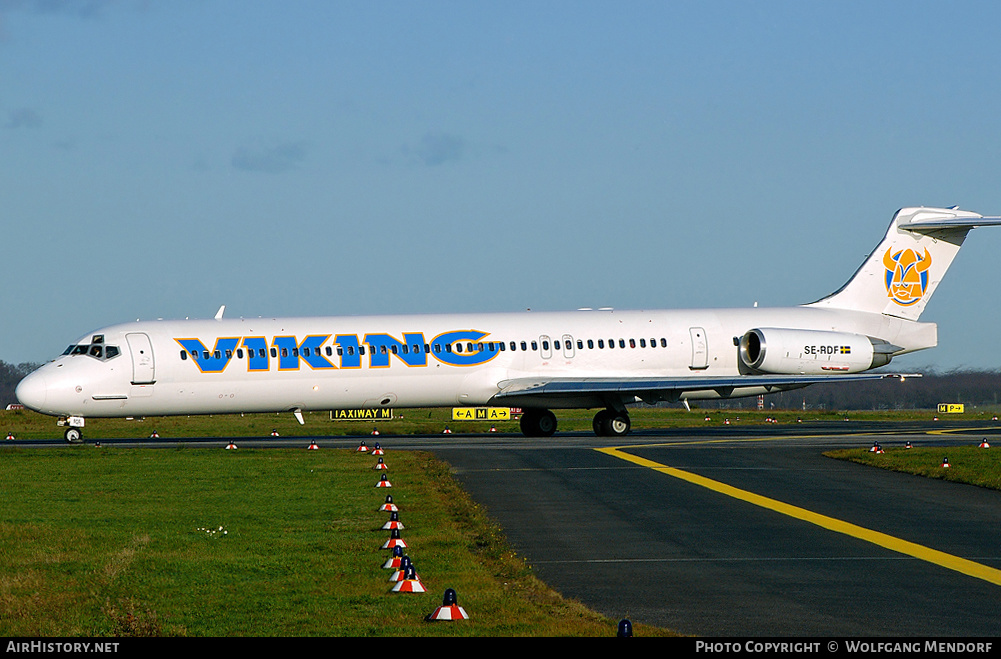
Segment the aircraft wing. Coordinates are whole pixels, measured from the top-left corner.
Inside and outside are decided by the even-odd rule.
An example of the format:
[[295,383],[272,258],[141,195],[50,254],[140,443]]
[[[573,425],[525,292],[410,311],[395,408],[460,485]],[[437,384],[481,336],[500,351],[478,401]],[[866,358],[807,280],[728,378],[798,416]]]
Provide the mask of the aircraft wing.
[[651,377],[596,378],[526,378],[509,380],[499,383],[500,391],[494,399],[563,396],[573,397],[592,396],[635,396],[647,400],[677,400],[689,392],[714,390],[723,397],[729,397],[735,389],[760,388],[780,390],[828,382],[844,382],[913,377],[920,377],[920,374],[878,373],[859,373],[855,374],[810,375],[777,375],[705,376],[665,378]]

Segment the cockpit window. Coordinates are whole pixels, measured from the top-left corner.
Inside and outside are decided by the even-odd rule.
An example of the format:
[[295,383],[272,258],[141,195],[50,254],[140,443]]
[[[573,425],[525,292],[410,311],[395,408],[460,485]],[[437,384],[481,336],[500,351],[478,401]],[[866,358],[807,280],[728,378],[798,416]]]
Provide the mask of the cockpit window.
[[94,342],[90,344],[78,344],[70,345],[62,354],[71,356],[82,355],[86,355],[102,361],[106,361],[115,358],[121,354],[120,348],[116,346],[107,346],[103,345],[103,335],[95,335],[93,338]]

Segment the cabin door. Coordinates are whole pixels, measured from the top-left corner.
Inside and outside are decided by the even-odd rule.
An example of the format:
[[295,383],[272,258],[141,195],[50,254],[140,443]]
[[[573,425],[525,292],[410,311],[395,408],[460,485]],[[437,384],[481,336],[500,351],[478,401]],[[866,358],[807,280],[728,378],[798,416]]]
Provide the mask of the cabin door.
[[152,346],[149,336],[144,333],[128,333],[126,337],[132,357],[133,371],[132,384],[153,384],[155,380],[154,359]]
[[702,370],[708,368],[708,352],[706,334],[704,329],[700,327],[691,327],[690,333],[692,348],[692,353],[690,369],[695,370]]

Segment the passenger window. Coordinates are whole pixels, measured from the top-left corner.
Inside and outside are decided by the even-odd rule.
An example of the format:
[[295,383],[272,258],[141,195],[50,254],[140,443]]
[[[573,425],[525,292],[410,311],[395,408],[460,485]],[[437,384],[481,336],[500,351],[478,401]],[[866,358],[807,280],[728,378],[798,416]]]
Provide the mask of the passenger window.
[[534,342],[531,342],[532,349],[533,351],[537,351],[538,349],[538,345],[536,341],[532,341]]
[[633,338],[629,339],[629,344],[631,348],[636,348],[636,343],[635,339],[631,339]]
[[660,341],[661,347],[667,347],[667,343],[665,338],[661,338]]
[[180,353],[180,357],[182,361],[186,361],[187,359],[187,352],[183,350]]
[[527,351],[527,343],[524,341],[522,341],[521,344],[521,350],[523,351]]
[[594,349],[594,341],[590,339],[587,342],[588,349]]
[[646,346],[646,342],[645,338],[641,338],[640,341],[640,346],[641,348],[645,348]]

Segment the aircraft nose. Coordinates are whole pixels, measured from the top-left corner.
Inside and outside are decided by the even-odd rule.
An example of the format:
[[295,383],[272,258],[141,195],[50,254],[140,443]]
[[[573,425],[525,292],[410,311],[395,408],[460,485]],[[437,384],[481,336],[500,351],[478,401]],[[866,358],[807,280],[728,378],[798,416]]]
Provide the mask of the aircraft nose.
[[41,411],[45,405],[47,386],[46,381],[44,376],[36,372],[30,374],[21,380],[15,390],[15,395],[19,402],[28,408],[37,411]]

